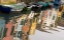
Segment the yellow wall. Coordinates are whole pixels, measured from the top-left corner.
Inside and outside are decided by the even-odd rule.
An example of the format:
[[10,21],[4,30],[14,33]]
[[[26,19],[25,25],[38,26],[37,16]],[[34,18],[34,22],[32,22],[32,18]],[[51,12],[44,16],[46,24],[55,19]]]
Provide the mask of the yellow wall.
[[62,13],[63,12],[58,12],[58,17],[61,17]]
[[16,4],[16,0],[1,0],[1,4],[8,4],[10,2],[15,2]]
[[30,31],[30,35],[34,35],[34,34],[36,27],[36,18],[34,23],[33,21]]
[[59,16],[57,17],[61,17],[62,16],[62,12],[64,9],[64,5],[62,8],[62,11],[59,11],[57,15]]

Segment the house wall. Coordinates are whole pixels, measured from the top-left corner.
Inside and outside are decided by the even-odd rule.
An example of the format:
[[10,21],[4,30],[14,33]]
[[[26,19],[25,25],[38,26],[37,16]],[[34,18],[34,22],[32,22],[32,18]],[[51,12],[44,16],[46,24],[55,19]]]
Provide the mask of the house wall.
[[1,4],[8,4],[10,2],[15,2],[16,4],[16,0],[1,0]]
[[[55,27],[55,22],[57,17],[57,11],[54,8],[50,10],[48,10],[47,15],[45,15],[46,17],[44,17],[44,20],[42,24],[42,29],[43,27],[51,27],[51,25],[53,25],[53,27]],[[53,17],[55,18],[53,19]],[[55,17],[54,16],[55,16]]]
[[45,10],[42,18],[42,23],[41,28],[44,29],[42,28],[46,26],[46,24],[43,24],[47,22],[46,18],[47,19],[48,10]]
[[32,25],[29,33],[31,34],[29,35],[34,35],[34,34],[36,27],[36,18],[33,23],[32,21]]

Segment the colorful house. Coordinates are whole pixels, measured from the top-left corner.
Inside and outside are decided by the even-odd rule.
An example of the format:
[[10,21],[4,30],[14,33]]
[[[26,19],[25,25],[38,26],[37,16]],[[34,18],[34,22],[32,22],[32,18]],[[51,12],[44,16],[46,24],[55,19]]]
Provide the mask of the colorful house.
[[43,22],[47,19],[46,18],[48,13],[48,10],[45,10],[42,18],[41,28],[43,29],[44,28],[46,23]]
[[56,22],[57,26],[62,17],[62,12],[64,9],[63,5],[62,7],[61,5],[58,11]]
[[52,8],[51,17],[51,22],[50,27],[56,27],[56,20],[58,12],[55,8]]
[[33,19],[32,23],[29,34],[32,35],[34,35],[36,27],[37,22],[36,24],[36,17],[35,20]]
[[12,40],[13,37],[11,31],[12,33],[12,29],[14,25],[13,26],[13,21],[11,19],[10,22],[7,23],[5,28],[7,29],[5,36],[6,35],[2,40]]
[[43,13],[47,15],[44,15],[42,19],[43,19],[42,26],[41,25],[42,30],[44,28],[49,28],[49,29],[53,27],[55,27],[55,23],[57,15],[57,11],[53,8],[50,10],[49,8],[46,13]]
[[[59,17],[59,15],[57,16],[61,19],[59,20],[58,21],[58,25],[60,26],[64,26],[64,7],[63,5],[62,11],[58,11],[61,12]],[[60,21],[60,22],[59,23],[59,21]]]

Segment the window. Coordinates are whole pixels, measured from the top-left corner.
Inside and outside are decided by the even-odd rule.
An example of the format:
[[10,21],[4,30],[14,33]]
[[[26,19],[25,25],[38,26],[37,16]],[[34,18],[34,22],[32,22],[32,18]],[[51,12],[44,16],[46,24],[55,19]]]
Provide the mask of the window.
[[53,27],[53,24],[50,24],[50,27]]
[[60,22],[58,21],[62,18],[58,17],[57,17],[56,22]]
[[52,19],[53,19],[54,21],[55,17],[54,15]]
[[14,29],[14,28],[13,26],[11,33],[11,35],[13,35]]
[[[5,27],[3,34],[4,34],[3,37],[7,36],[6,35],[6,33],[8,29],[6,28]],[[1,39],[1,35],[2,35],[0,31],[0,37]]]
[[49,15],[50,16],[53,14],[50,12]]
[[45,22],[44,24],[46,24]]
[[60,19],[60,17],[58,17],[58,22]]

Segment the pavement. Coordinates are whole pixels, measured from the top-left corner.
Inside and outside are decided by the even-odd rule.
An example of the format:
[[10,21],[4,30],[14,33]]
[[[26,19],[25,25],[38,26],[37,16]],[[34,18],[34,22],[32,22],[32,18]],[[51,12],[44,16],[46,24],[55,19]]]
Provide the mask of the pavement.
[[[58,30],[58,31],[54,31],[54,30],[45,30],[51,32],[51,33],[47,33],[47,32],[45,32],[38,30],[37,29],[35,30],[35,34],[34,35],[29,35],[30,40],[64,40],[64,36],[63,36],[64,35],[64,30],[61,29],[64,29],[64,27],[58,26],[58,28],[55,28],[56,30]],[[58,32],[59,31],[59,32]]]

